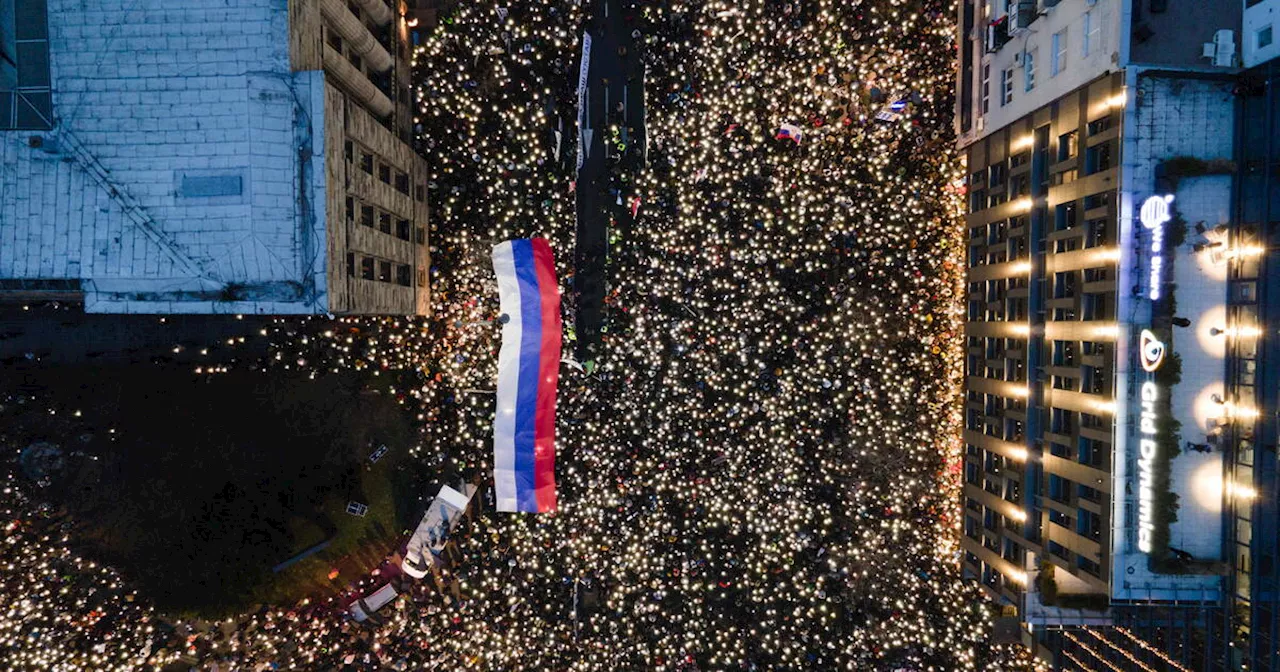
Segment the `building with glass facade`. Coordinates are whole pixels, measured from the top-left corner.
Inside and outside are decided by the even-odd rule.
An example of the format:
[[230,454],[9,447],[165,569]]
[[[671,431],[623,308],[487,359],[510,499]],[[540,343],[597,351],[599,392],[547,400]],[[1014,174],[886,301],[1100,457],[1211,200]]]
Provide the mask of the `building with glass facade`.
[[1276,656],[1276,381],[1274,309],[1273,256],[1276,103],[1267,65],[1242,71],[1238,47],[1251,59],[1267,53],[1269,22],[1259,3],[1063,2],[960,3],[961,56],[956,126],[968,164],[968,239],[963,569],[1022,624],[1023,638],[1060,669],[1280,669]]

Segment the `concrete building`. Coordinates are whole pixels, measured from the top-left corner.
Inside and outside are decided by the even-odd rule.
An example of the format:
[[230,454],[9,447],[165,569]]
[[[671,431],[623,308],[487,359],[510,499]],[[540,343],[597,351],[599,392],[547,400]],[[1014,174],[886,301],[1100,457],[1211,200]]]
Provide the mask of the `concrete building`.
[[956,125],[962,147],[1091,82],[1106,73],[1158,68],[1190,72],[1223,73],[1238,67],[1242,5],[1239,0],[1047,0],[962,0],[959,5],[959,57]]
[[1277,25],[1280,21],[1280,0],[1245,0],[1244,4],[1241,53],[1244,67],[1249,68],[1255,67],[1280,55],[1280,43],[1276,39],[1276,31],[1280,29]]
[[1071,0],[991,5],[965,0],[959,9],[961,55],[956,124],[968,166],[969,283],[962,567],[1022,624],[1024,641],[1036,644],[1057,669],[1237,669],[1276,670],[1277,492],[1275,461],[1276,366],[1267,367],[1276,299],[1266,280],[1276,273],[1272,206],[1277,162],[1271,64],[1246,72],[1239,67],[1270,57],[1270,2]]
[[247,313],[422,314],[428,312],[426,166],[410,146],[411,113],[408,32],[402,9],[383,0],[290,0],[286,3],[255,0],[75,4],[62,0],[3,0],[0,9],[0,296],[82,298],[88,312],[161,313]]

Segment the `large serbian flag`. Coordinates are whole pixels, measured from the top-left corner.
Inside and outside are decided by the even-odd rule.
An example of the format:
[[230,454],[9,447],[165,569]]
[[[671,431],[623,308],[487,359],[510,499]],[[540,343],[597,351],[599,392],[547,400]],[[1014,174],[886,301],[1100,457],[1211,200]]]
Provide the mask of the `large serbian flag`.
[[496,505],[498,511],[519,512],[547,512],[555,509],[554,444],[556,397],[561,350],[562,325],[560,313],[560,296],[554,268],[553,254],[547,239],[513,239],[495,246],[492,255],[498,283],[501,310],[510,319],[504,324],[498,363],[497,404],[494,432]]

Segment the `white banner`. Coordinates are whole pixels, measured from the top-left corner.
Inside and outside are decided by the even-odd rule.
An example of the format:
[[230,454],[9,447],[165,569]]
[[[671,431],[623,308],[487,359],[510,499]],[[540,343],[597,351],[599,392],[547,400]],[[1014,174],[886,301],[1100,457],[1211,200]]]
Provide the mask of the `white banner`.
[[590,34],[584,31],[578,88],[578,124],[580,135],[577,156],[577,170],[581,170],[585,159],[585,154],[583,134],[587,127],[588,120],[587,115],[587,89],[592,39]]

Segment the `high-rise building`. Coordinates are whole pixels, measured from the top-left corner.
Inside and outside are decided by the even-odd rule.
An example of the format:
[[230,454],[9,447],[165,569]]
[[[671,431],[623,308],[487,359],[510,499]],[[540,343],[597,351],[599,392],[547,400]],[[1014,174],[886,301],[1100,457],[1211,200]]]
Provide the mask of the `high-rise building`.
[[1024,637],[1064,669],[1278,669],[1275,648],[1275,381],[1273,291],[1265,280],[1276,272],[1271,207],[1275,160],[1269,72],[1241,72],[1242,25],[1244,61],[1265,56],[1270,39],[1262,2],[1166,0],[961,1],[959,12],[961,44],[956,124],[968,168],[968,302],[962,568],[1023,623]]
[[7,0],[0,11],[0,295],[82,297],[87,311],[139,313],[250,313],[425,314],[428,310],[429,259],[426,166],[410,145],[412,118],[408,25],[402,7],[383,0],[260,0],[73,4],[64,0]]

